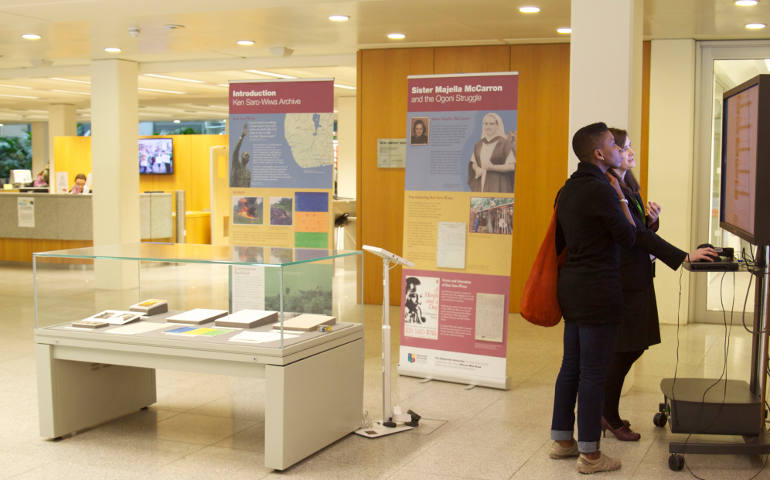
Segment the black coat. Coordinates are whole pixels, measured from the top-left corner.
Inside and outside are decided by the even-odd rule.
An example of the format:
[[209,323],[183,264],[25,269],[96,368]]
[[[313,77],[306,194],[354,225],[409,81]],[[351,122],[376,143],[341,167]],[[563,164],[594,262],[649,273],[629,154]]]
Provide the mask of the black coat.
[[620,270],[620,245],[630,249],[636,240],[636,229],[628,222],[621,209],[618,195],[599,168],[592,164],[580,161],[577,171],[573,173],[559,193],[557,209],[557,231],[556,236],[557,252],[567,245],[567,260],[560,270],[558,280],[558,300],[565,320],[583,323],[612,323],[621,321],[620,313],[623,305]]
[[617,336],[616,351],[632,351],[645,349],[651,345],[660,343],[660,334],[656,299],[653,280],[655,264],[650,259],[650,253],[674,270],[678,268],[686,257],[686,252],[680,250],[659,237],[655,232],[657,226],[648,229],[642,200],[639,194],[624,190],[631,212],[641,236],[646,237],[645,241],[637,242],[632,248],[621,248],[621,272],[623,297],[622,320]]

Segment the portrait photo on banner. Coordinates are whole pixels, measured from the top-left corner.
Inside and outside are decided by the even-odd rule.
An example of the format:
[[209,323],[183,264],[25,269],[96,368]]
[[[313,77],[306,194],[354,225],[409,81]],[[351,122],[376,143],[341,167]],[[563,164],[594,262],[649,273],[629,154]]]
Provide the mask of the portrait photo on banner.
[[405,176],[405,189],[412,191],[443,191],[497,193],[514,193],[516,158],[517,110],[512,110],[490,111],[424,112],[408,114],[408,131],[407,158]]

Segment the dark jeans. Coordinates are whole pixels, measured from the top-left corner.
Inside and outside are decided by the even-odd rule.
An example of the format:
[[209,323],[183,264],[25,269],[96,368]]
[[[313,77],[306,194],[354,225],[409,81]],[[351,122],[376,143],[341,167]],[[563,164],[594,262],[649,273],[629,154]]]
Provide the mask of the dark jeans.
[[601,421],[606,374],[614,348],[618,324],[581,324],[565,321],[564,334],[564,349],[562,365],[556,381],[551,436],[552,440],[569,440],[573,438],[576,402],[578,413],[578,450],[582,453],[590,453],[598,450],[601,430]]
[[616,352],[613,353],[606,377],[605,394],[603,412],[603,416],[613,428],[618,428],[622,426],[622,421],[619,414],[619,401],[625,377],[633,364],[642,354],[645,350],[634,350],[636,351]]

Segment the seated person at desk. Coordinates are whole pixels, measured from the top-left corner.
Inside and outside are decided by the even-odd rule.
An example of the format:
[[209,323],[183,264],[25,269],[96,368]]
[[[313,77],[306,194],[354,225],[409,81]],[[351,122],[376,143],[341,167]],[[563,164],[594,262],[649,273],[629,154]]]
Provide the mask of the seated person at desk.
[[41,187],[48,186],[48,170],[47,168],[45,169],[40,171],[33,182],[33,187]]
[[70,187],[69,193],[76,194],[80,194],[84,193],[86,181],[86,177],[83,173],[78,173],[75,178],[75,182],[71,188]]

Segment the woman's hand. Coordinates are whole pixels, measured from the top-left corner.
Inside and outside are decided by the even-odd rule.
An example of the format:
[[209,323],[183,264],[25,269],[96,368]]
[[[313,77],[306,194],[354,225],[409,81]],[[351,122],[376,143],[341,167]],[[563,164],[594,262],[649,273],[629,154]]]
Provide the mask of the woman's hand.
[[608,180],[610,184],[615,190],[618,195],[618,197],[621,201],[625,199],[625,197],[621,189],[618,181],[616,177],[607,171],[605,175]]
[[660,213],[661,209],[660,205],[654,202],[648,202],[647,209],[646,213],[648,217],[649,224],[654,224],[659,218]]
[[720,257],[714,249],[710,247],[702,247],[704,248],[699,248],[692,252],[687,255],[686,260],[690,262],[705,261],[712,262]]

